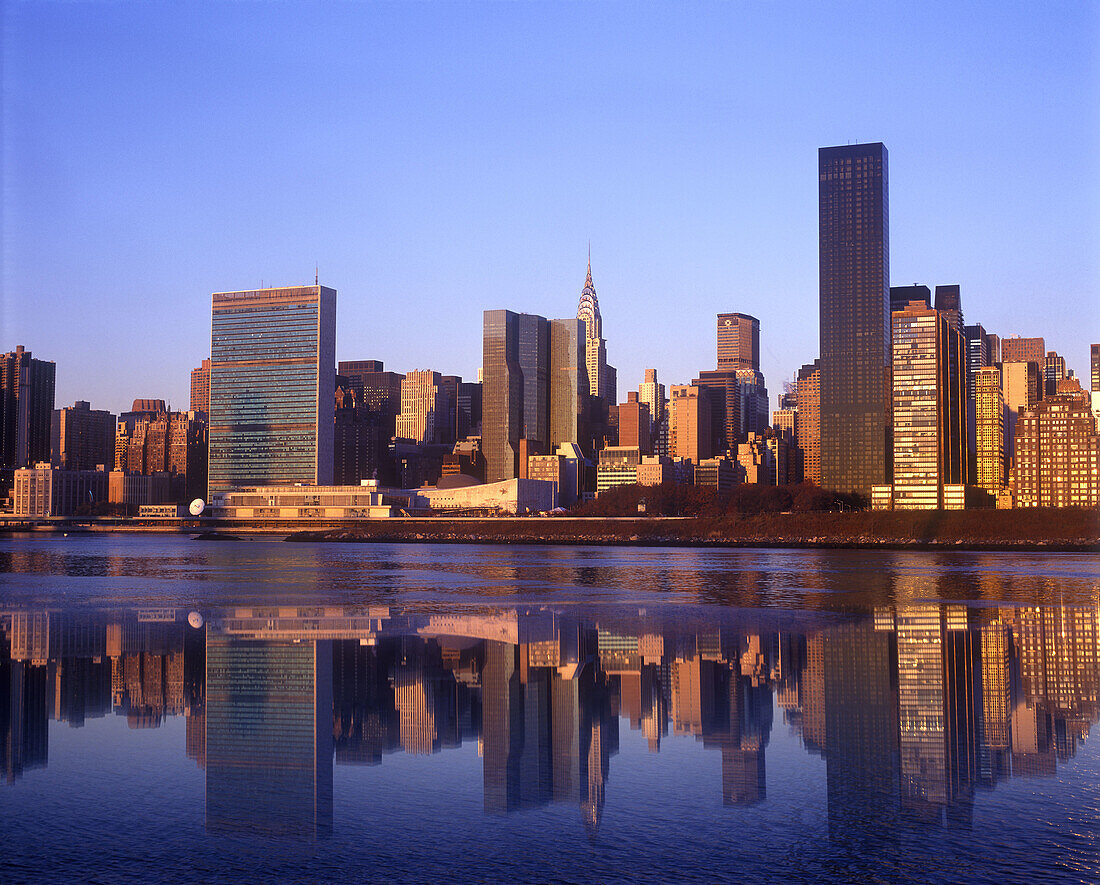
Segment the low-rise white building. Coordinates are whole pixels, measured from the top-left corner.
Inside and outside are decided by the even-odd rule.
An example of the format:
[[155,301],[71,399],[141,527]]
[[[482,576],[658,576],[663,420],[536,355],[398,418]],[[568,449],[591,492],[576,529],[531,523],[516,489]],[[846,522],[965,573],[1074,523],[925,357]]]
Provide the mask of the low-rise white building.
[[387,518],[393,515],[392,507],[382,502],[382,493],[374,480],[364,480],[361,486],[331,486],[297,485],[252,487],[215,495],[211,503],[212,516],[223,519],[260,520],[282,519],[289,520],[333,520]]

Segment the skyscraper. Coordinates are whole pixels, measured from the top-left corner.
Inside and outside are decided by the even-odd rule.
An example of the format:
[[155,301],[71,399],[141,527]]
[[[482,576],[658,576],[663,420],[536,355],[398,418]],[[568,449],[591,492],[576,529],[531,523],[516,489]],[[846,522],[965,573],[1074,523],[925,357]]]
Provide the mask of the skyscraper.
[[797,399],[798,421],[796,430],[798,447],[802,454],[804,481],[820,486],[821,480],[820,360],[800,367],[797,378]]
[[101,464],[109,471],[114,464],[116,417],[108,411],[91,409],[87,401],[76,401],[73,406],[53,411],[51,433],[52,465],[69,470],[95,470]]
[[1090,349],[1090,359],[1091,391],[1096,392],[1100,392],[1100,344],[1091,344]]
[[336,291],[326,286],[308,286],[216,293],[212,297],[212,321],[209,438],[209,495],[247,486],[307,482],[325,485],[332,483]]
[[1001,371],[996,365],[980,368],[975,377],[975,483],[995,495],[1005,487],[1005,410],[1001,384]]
[[53,412],[56,367],[54,363],[36,359],[20,344],[15,351],[0,356],[0,468],[18,468],[32,466],[38,462],[51,460],[51,421]]
[[520,476],[520,440],[527,439],[527,452],[544,454],[549,435],[549,325],[544,317],[503,310],[484,311],[483,368],[483,452],[486,464],[486,482],[493,483]]
[[669,453],[671,457],[687,459],[696,464],[713,456],[710,390],[699,386],[675,385],[670,390],[669,411],[670,430],[669,435]]
[[550,346],[550,402],[549,451],[556,451],[558,446],[564,443],[580,443],[587,440],[585,403],[589,394],[589,386],[586,362],[586,328],[581,319],[553,319],[549,323]]
[[942,485],[963,483],[966,471],[965,442],[965,417],[964,350],[961,333],[940,311],[926,307],[923,302],[912,302],[907,309],[893,312],[893,504],[898,509],[936,509],[942,506]]
[[431,444],[441,441],[445,429],[448,410],[446,392],[442,389],[440,373],[429,370],[408,372],[401,384],[401,411],[397,418],[396,436],[401,439],[411,440],[416,443]]
[[717,369],[759,369],[759,319],[740,313],[725,313],[717,315]]
[[1067,377],[1065,358],[1054,351],[1049,351],[1044,358],[1043,366],[1043,397],[1052,396],[1057,392],[1058,383]]
[[191,374],[190,397],[190,410],[209,413],[210,391],[210,359],[204,359],[199,367],[192,370]]
[[585,284],[580,297],[577,318],[583,321],[585,326],[585,357],[590,395],[606,400],[609,405],[615,405],[615,369],[607,364],[606,343],[602,335],[602,319],[598,300],[592,279],[591,268],[591,261],[589,257]]
[[891,472],[890,309],[889,260],[888,153],[883,143],[827,147],[819,150],[819,242],[822,486],[842,491],[869,493],[872,486],[888,482]]
[[658,382],[657,369],[646,369],[644,373],[644,382],[638,387],[639,401],[648,405],[651,422],[651,442],[655,455],[668,455],[668,425],[667,404],[664,385]]

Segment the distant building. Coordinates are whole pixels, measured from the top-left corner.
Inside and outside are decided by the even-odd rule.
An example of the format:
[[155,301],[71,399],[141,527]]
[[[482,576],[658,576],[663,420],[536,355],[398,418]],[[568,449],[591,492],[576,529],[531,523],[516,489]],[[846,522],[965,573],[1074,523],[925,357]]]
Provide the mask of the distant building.
[[176,501],[180,496],[180,491],[174,477],[170,473],[162,472],[145,474],[111,471],[108,475],[108,484],[107,499],[112,503],[126,505],[131,508],[131,512],[144,506],[160,505]]
[[618,406],[618,429],[620,446],[637,447],[644,456],[652,453],[652,449],[650,437],[650,428],[651,424],[648,404],[640,401],[636,392],[629,391],[627,402]]
[[428,370],[409,372],[401,383],[401,411],[397,417],[396,434],[397,438],[418,443],[433,444],[445,442],[450,434],[445,432],[449,410],[446,393],[442,388],[440,373]]
[[20,344],[15,351],[0,355],[0,468],[22,468],[51,459],[51,421],[53,412],[56,368],[55,363],[32,358],[32,354]]
[[891,286],[889,291],[890,295],[890,312],[906,309],[911,302],[923,302],[927,308],[932,308],[932,296],[931,291],[927,285],[914,284],[909,286]]
[[696,464],[711,457],[713,453],[712,441],[711,403],[708,389],[699,386],[673,385],[669,405],[670,432],[669,437],[669,448],[671,457],[689,460]]
[[659,383],[656,369],[646,369],[644,373],[644,379],[638,390],[639,402],[644,403],[648,406],[651,420],[651,443],[654,453],[658,455],[668,455],[668,418],[667,401],[664,384]]
[[754,430],[755,426],[746,421],[746,411],[755,414],[755,400],[748,409],[742,399],[742,390],[738,378],[738,369],[700,371],[699,377],[693,380],[692,385],[706,390],[710,414],[709,448],[712,453],[730,453],[750,429]]
[[625,485],[635,485],[638,481],[638,468],[641,462],[642,454],[637,446],[624,446],[610,447],[604,448],[599,454],[599,462],[597,466],[597,495],[602,494],[609,489]]
[[417,503],[423,503],[437,511],[476,511],[518,515],[550,511],[557,506],[557,489],[552,482],[546,482],[528,478],[515,478],[507,481],[455,488],[424,488],[416,490]]
[[735,462],[725,456],[701,461],[694,469],[694,485],[711,487],[721,494],[729,491],[737,482],[737,474]]
[[775,485],[776,477],[775,465],[772,454],[764,437],[755,433],[749,434],[744,442],[738,445],[736,455],[736,475],[737,481],[748,484]]
[[1002,363],[1001,371],[1002,391],[1005,407],[1005,437],[1006,455],[1009,465],[1014,464],[1015,452],[1016,425],[1019,416],[1033,407],[1041,399],[1042,385],[1039,364],[1033,361],[1011,361]]
[[1100,344],[1090,344],[1090,361],[1091,389],[1094,393],[1100,391]]
[[818,157],[819,225],[821,445],[821,485],[834,490],[869,494],[871,487],[890,479],[890,296],[888,178],[888,154],[884,145],[877,143],[820,148]]
[[527,454],[546,454],[549,444],[550,402],[549,389],[550,340],[549,325],[544,317],[505,310],[484,311],[483,366],[483,421],[482,448],[486,463],[486,481],[493,483],[518,477],[520,473],[520,439],[528,439]]
[[742,369],[759,370],[759,320],[754,317],[739,313],[726,313],[717,315],[717,370],[731,370]]
[[287,485],[247,488],[218,494],[211,502],[213,516],[234,520],[336,520],[386,518],[393,515],[391,506],[383,501],[383,493],[375,482],[365,481],[359,486],[313,486]]
[[48,462],[39,462],[35,467],[16,469],[14,473],[14,516],[30,518],[72,516],[81,505],[101,503],[108,501],[108,473],[102,470],[65,470],[51,466]]
[[210,397],[210,359],[204,359],[199,366],[191,371],[190,401],[189,410],[209,414]]
[[585,322],[580,319],[554,319],[549,321],[549,449],[553,450],[564,443],[587,444],[589,434],[587,401],[589,397],[590,383],[588,377]]
[[92,410],[87,401],[76,401],[73,406],[54,411],[52,418],[51,435],[52,464],[63,469],[80,470],[110,469],[114,462],[116,417],[106,410]]
[[965,337],[963,315],[961,301],[960,286],[956,284],[950,285],[936,285],[935,292],[934,307],[945,319],[950,327]]
[[296,482],[331,484],[333,461],[333,394],[334,390],[336,290],[319,285],[216,293],[212,297],[211,377],[209,424],[209,495],[243,487]]
[[1040,337],[1024,338],[1015,336],[1001,340],[1001,363],[1020,362],[1033,362],[1041,367],[1044,363],[1046,352],[1044,339]]
[[1076,379],[1066,379],[1059,383],[1056,393],[1021,414],[1017,426],[1016,455],[1016,503],[1018,507],[1100,507],[1100,436],[1088,396]]
[[822,482],[821,472],[820,363],[816,359],[813,363],[802,366],[797,375],[798,423],[796,432],[797,444],[801,453],[804,481],[820,486]]
[[1005,408],[1001,384],[1001,370],[993,365],[978,370],[975,379],[975,462],[976,468],[975,483],[996,496],[1005,486]]
[[602,318],[597,295],[592,281],[591,262],[589,257],[585,284],[580,297],[577,318],[583,322],[585,327],[585,359],[590,396],[600,398],[612,406],[617,400],[615,368],[607,364],[606,343],[602,334]]
[[694,466],[692,462],[681,459],[673,459],[666,456],[643,456],[637,470],[637,481],[639,485],[650,486],[656,486],[668,482],[690,485],[694,484]]
[[906,309],[893,312],[893,506],[898,509],[940,509],[943,505],[943,485],[964,483],[967,470],[965,448],[965,347],[959,327],[950,324],[943,314],[918,302],[911,302]]
[[202,412],[142,412],[124,413],[125,420],[119,420],[120,433],[125,433],[125,428],[130,428],[126,439],[125,456],[121,459],[116,457],[116,468],[135,474],[170,474],[173,478],[173,496],[180,498],[195,498],[205,496],[207,485],[207,458],[208,444],[207,425]]
[[1043,397],[1052,396],[1056,393],[1058,384],[1067,377],[1065,359],[1054,351],[1048,351],[1044,358],[1043,364]]

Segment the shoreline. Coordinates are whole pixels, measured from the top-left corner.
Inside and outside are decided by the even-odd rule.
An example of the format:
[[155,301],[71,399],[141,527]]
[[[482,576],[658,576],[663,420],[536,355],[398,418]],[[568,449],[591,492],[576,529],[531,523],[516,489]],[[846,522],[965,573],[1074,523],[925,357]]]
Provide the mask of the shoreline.
[[291,542],[412,543],[591,546],[638,546],[700,548],[740,548],[863,549],[995,552],[999,551],[1100,553],[1100,510],[1003,511],[906,511],[808,512],[682,517],[537,517],[455,518],[446,516],[318,523],[311,521],[245,523],[184,518],[155,523],[126,520],[65,520],[35,525],[8,525],[0,527],[0,533],[53,534],[188,534],[206,540],[221,540],[240,535],[279,537]]

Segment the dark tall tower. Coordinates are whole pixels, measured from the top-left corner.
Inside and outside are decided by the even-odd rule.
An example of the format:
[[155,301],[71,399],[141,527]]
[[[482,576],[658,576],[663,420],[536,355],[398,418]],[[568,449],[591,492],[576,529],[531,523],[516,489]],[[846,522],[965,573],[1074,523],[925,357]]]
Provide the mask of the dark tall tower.
[[891,474],[891,390],[889,379],[891,357],[889,269],[888,154],[882,143],[823,148],[819,150],[819,242],[821,389],[821,460],[823,487],[869,494],[871,486],[888,482]]
[[0,356],[0,467],[19,468],[32,466],[37,462],[51,460],[51,421],[54,405],[55,376],[56,368],[53,362],[35,359],[20,344],[15,351]]

